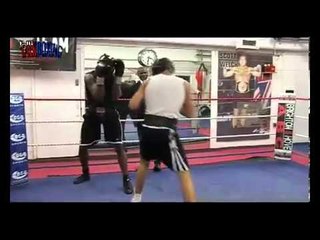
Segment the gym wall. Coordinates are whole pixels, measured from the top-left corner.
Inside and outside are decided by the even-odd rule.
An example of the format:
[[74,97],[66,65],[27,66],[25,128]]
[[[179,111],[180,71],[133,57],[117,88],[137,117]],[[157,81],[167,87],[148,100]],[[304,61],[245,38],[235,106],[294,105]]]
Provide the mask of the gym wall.
[[[26,98],[84,98],[84,86],[83,81],[84,73],[90,70],[94,67],[99,56],[106,53],[116,58],[124,58],[126,69],[124,79],[128,79],[139,66],[137,59],[139,51],[146,47],[156,50],[158,57],[168,57],[175,62],[177,75],[190,75],[192,87],[196,89],[195,72],[198,68],[200,63],[199,49],[205,49],[205,56],[209,51],[209,56],[202,58],[207,67],[211,70],[211,49],[216,53],[220,48],[222,43],[225,44],[224,48],[234,49],[234,39],[219,39],[219,43],[205,46],[199,44],[200,37],[192,47],[181,45],[165,46],[160,43],[151,45],[137,42],[118,43],[107,41],[97,44],[93,41],[77,42],[77,70],[74,72],[29,70],[11,69],[10,76],[10,92],[23,92]],[[50,102],[26,101],[26,121],[55,121],[60,120],[75,121],[71,123],[55,123],[27,124],[28,144],[66,143],[78,143],[80,138],[80,132],[84,103],[76,102]],[[308,52],[290,52],[290,48],[295,49],[297,45],[286,43],[285,48],[279,57],[274,57],[274,63],[277,68],[277,73],[273,75],[272,96],[279,96],[286,87],[291,86],[295,88],[297,96],[310,97],[310,76],[308,66]],[[76,156],[78,151],[78,145],[63,145],[61,146],[29,147],[28,152],[30,159],[59,157]],[[308,120],[295,119],[295,133],[308,135]],[[308,110],[309,102],[297,101],[296,115],[308,116]],[[294,142],[305,141],[305,139],[295,137]],[[272,108],[272,115],[277,113],[276,109]]]
[[[285,51],[273,56],[273,63],[276,68],[276,72],[272,76],[272,82],[271,86],[272,90],[272,97],[278,97],[285,94],[285,90],[294,90],[297,97],[310,97],[310,82],[309,59],[309,53],[306,51],[295,52]],[[215,139],[212,139],[210,145],[212,148],[244,146],[267,145],[275,143],[275,136],[270,136],[270,138],[266,140],[256,140],[225,142],[219,142]],[[211,83],[213,83],[211,89],[213,98],[217,97],[217,83],[218,75],[217,77],[218,55],[217,51],[212,51],[212,79],[217,79]],[[303,119],[295,118],[294,134],[299,134],[307,136],[309,135],[308,119]],[[301,116],[308,117],[308,110],[310,105],[310,101],[296,101],[296,107],[295,116]],[[271,115],[277,115],[278,105],[278,100],[271,100]],[[271,134],[275,133],[275,126],[277,119],[272,117],[270,127],[270,132]],[[212,117],[217,117],[217,107],[214,101],[211,107]],[[308,139],[300,137],[294,136],[293,140],[295,143],[302,142],[306,142]],[[211,136],[217,136],[217,132],[216,127],[211,127]],[[216,120],[211,120],[211,126],[217,126]],[[255,53],[259,53],[259,51],[255,51]]]
[[[81,105],[79,101],[25,101],[26,111],[27,131],[27,138],[28,144],[63,144],[59,146],[42,146],[28,147],[28,153],[29,159],[72,156],[76,156],[79,148],[75,145],[62,145],[69,143],[78,143],[80,138],[80,131],[82,119],[81,114]],[[50,71],[32,70],[10,69],[10,93],[24,93],[24,98],[37,98],[80,99],[80,86],[75,83],[80,80],[81,58],[81,51],[77,49],[77,67],[76,71]],[[29,123],[35,121],[67,121],[73,121],[70,123]]]
[[[309,52],[285,52],[278,57],[274,57],[274,63],[277,69],[277,73],[274,76],[274,82],[272,91],[273,96],[278,96],[281,94],[283,94],[286,89],[294,89],[297,97],[305,97],[310,98],[310,82],[309,59]],[[294,134],[298,134],[302,135],[309,136],[309,123],[308,119],[303,119],[296,117],[294,124]],[[309,109],[310,105],[310,101],[296,101],[296,107],[295,116],[299,116],[308,117]],[[293,141],[296,142],[305,142],[308,140],[302,137],[294,136]],[[277,114],[277,110],[276,108],[272,114]]]
[[[138,56],[139,52],[147,46],[134,46],[130,45],[124,46],[114,46],[106,44],[107,45],[88,45],[84,46],[84,53],[85,57],[84,64],[84,71],[87,72],[93,70],[96,65],[98,59],[104,52],[112,57],[117,58],[123,59],[126,67],[124,77],[124,81],[128,79],[131,74],[135,74],[137,69],[142,66],[138,62]],[[176,69],[176,75],[186,75],[190,76],[190,83],[196,90],[195,73],[198,68],[201,62],[200,58],[199,51],[180,48],[167,48],[151,47],[147,47],[153,50],[157,53],[158,58],[166,57],[170,59],[174,62]],[[210,57],[203,57],[203,61],[209,70],[211,67],[211,61]]]
[[[85,98],[85,94],[83,80],[84,74],[94,68],[100,55],[106,53],[115,58],[120,58],[124,60],[126,67],[124,80],[129,79],[130,75],[136,73],[136,69],[140,66],[137,60],[138,52],[146,47],[142,46],[112,46],[108,44],[104,46],[84,45],[79,44],[77,47],[77,70],[73,72],[11,69],[10,76],[10,84],[11,92],[21,92],[25,94],[25,98],[71,98],[76,99]],[[78,146],[74,145],[64,145],[62,144],[79,143],[82,117],[84,110],[84,102],[72,101],[57,102],[53,101],[26,101],[26,112],[27,128],[28,144],[54,144],[59,143],[63,145],[59,146],[40,146],[28,147],[29,159],[76,156],[78,153]],[[151,48],[156,51],[159,58],[164,57],[168,57],[174,61],[176,68],[176,74],[181,75],[190,76],[190,83],[196,88],[194,77],[200,63],[196,50],[170,49],[161,48]],[[71,123],[29,123],[34,121],[74,121]],[[208,69],[211,68],[209,57],[207,60],[203,59]],[[209,88],[205,89],[208,93]]]

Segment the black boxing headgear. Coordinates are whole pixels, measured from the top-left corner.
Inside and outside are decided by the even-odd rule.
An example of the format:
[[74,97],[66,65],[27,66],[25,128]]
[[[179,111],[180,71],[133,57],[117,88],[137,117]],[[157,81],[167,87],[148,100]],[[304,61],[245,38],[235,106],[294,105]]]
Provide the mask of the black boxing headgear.
[[114,71],[114,63],[113,59],[111,59],[108,55],[104,54],[99,59],[97,63],[97,65],[95,69],[96,75],[99,77],[105,77],[112,74]]

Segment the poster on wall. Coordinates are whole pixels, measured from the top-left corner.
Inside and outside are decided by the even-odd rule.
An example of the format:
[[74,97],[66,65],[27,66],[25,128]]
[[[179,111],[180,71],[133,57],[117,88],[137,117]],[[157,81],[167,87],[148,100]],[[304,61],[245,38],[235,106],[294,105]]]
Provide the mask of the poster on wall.
[[42,70],[65,71],[76,71],[76,38],[43,38],[35,37],[37,38],[30,37],[32,38],[10,38],[10,64],[11,68],[20,69]]
[[11,185],[15,185],[25,183],[28,181],[28,159],[26,127],[25,119],[24,98],[23,94],[10,94],[10,145],[11,167]]
[[[228,116],[237,118],[218,119],[217,124],[217,136],[236,135],[234,137],[218,138],[217,142],[230,141],[236,141],[264,139],[269,139],[269,135],[263,136],[256,136],[254,135],[268,133],[270,129],[270,117],[262,118],[241,118],[241,116],[270,115],[271,109],[271,103],[270,99],[263,99],[271,97],[272,74],[263,71],[264,64],[272,64],[272,54],[265,54],[254,52],[247,52],[229,51],[227,52],[219,52],[218,63],[219,64],[218,71],[218,116]],[[253,136],[246,137],[236,136],[237,135],[249,135]]]

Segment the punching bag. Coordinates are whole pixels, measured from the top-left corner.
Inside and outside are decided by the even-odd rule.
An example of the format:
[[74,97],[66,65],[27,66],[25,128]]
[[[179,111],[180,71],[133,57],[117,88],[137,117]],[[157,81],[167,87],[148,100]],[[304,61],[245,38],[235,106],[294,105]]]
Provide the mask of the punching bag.
[[204,82],[206,78],[207,72],[207,70],[204,64],[205,63],[201,63],[199,68],[196,72],[196,74],[197,88],[200,92],[202,92],[204,88]]

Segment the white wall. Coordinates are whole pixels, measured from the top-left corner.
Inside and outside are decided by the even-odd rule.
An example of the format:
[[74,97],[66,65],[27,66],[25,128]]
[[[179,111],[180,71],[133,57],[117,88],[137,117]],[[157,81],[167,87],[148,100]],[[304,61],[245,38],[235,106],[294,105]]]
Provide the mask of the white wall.
[[[10,84],[11,92],[20,92],[24,93],[26,98],[66,98],[85,99],[85,94],[83,80],[84,73],[94,68],[99,57],[105,52],[115,58],[123,58],[126,66],[125,78],[128,78],[140,66],[137,61],[138,52],[145,47],[141,46],[130,47],[98,46],[87,45],[89,46],[79,46],[77,52],[77,72],[51,71],[43,71],[11,69]],[[28,144],[60,144],[60,146],[44,146],[28,147],[29,159],[42,158],[75,156],[78,154],[78,145],[65,145],[63,144],[79,143],[82,118],[84,110],[84,102],[74,101],[26,101],[26,114],[27,128]],[[196,89],[195,72],[198,68],[200,63],[196,50],[170,49],[158,48],[154,49],[157,53],[159,58],[166,57],[172,59],[175,63],[177,74],[186,75],[190,75],[191,79],[191,83]],[[76,121],[73,123],[29,123],[33,121]],[[211,69],[210,59],[203,58],[208,69]],[[79,79],[80,86],[75,86],[75,79]],[[209,84],[205,90],[209,92]]]
[[[33,144],[61,144],[61,146],[44,146],[28,147],[29,159],[54,157],[77,156],[78,149],[78,145],[62,145],[68,143],[79,143],[80,138],[81,116],[80,107],[81,105],[79,101],[61,101],[57,102],[51,101],[26,101],[26,115],[27,127],[28,145]],[[10,92],[24,93],[25,98],[80,98],[80,86],[75,86],[75,80],[81,78],[81,51],[77,50],[77,71],[73,72],[59,71],[51,71],[29,70],[11,69],[10,76]],[[75,123],[29,123],[33,121],[78,121]]]
[[[190,83],[193,89],[197,90],[197,83],[195,79],[195,74],[198,69],[201,62],[203,61],[209,72],[206,83],[205,82],[202,98],[209,98],[210,87],[209,80],[210,82],[211,61],[210,52],[204,52],[204,54],[199,56],[199,52],[196,48],[192,49],[175,48],[159,47],[151,47],[157,54],[157,58],[167,57],[175,63],[176,75],[186,75],[190,76]],[[123,60],[126,67],[123,79],[124,81],[129,79],[130,75],[136,72],[137,68],[141,67],[137,60],[139,52],[147,47],[141,44],[118,46],[108,44],[104,45],[103,44],[93,45],[93,43],[90,45],[84,45],[84,65],[83,74],[94,69],[98,59],[104,52],[114,58],[119,58]],[[192,127],[196,128],[197,124],[197,121],[192,121]],[[198,105],[208,104],[208,101],[201,101]],[[82,89],[82,97],[84,97],[84,89]],[[195,102],[195,106],[197,106],[197,102]]]
[[[123,60],[126,67],[123,79],[124,81],[129,79],[130,75],[136,73],[137,68],[141,67],[137,60],[139,52],[145,48],[145,45],[128,45],[124,46],[104,45],[98,44],[100,45],[84,45],[84,56],[85,54],[84,63],[84,68],[83,73],[93,70],[96,65],[98,59],[104,52],[114,58],[119,58]],[[174,62],[176,70],[176,75],[185,75],[190,76],[190,83],[193,89],[197,89],[197,84],[195,79],[195,75],[196,71],[199,67],[201,61],[203,61],[210,73],[211,70],[211,59],[210,55],[204,54],[200,58],[198,49],[167,48],[163,47],[151,47],[157,54],[158,58],[166,57],[170,59]],[[210,85],[209,83],[210,79],[210,75],[209,75],[203,90],[205,94],[202,95],[203,98],[209,98]],[[191,126],[196,127],[197,123],[196,121],[193,121]],[[205,104],[209,103],[203,101],[199,105]],[[84,97],[84,89],[82,89],[83,93],[82,97]]]
[[[106,53],[116,58],[123,58],[127,67],[124,78],[128,78],[139,66],[137,59],[139,51],[143,49],[146,45],[138,42],[132,43],[123,43],[116,45],[107,42],[96,44],[89,41],[86,45],[78,44],[77,57],[77,72],[71,72],[18,70],[17,69],[11,70],[10,82],[11,92],[20,92],[24,93],[26,97],[37,98],[35,97],[54,98],[84,98],[84,92],[83,77],[85,72],[90,70],[94,67],[99,56]],[[59,124],[50,123],[44,124],[27,124],[28,144],[69,143],[78,143],[80,139],[80,132],[84,103],[76,102],[26,102],[26,121],[53,121],[60,120],[77,121],[77,123]],[[307,52],[299,52],[291,53],[285,52],[279,57],[274,57],[274,63],[277,68],[277,74],[274,75],[273,88],[272,96],[278,96],[285,86],[295,86],[297,96],[310,97],[310,81],[308,67],[308,56]],[[191,84],[196,88],[195,73],[201,61],[198,55],[198,50],[203,48],[203,40],[207,41],[208,46],[213,47],[217,44],[220,45],[223,43],[227,46],[234,44],[235,39],[220,39],[214,41],[206,39],[198,39],[197,42],[185,42],[189,44],[200,44],[192,47],[183,45],[179,46],[160,46],[161,44],[151,48],[157,52],[159,58],[163,57],[167,57],[171,59],[175,62],[177,73],[178,74],[191,76]],[[65,145],[56,147],[51,146],[31,148],[29,146],[28,151],[30,159],[38,158],[76,156],[78,149],[77,145],[71,146]],[[308,121],[300,119],[296,119],[295,124],[295,133],[308,135]],[[213,51],[211,56],[203,58],[206,66],[216,74],[215,66],[217,66],[216,51]],[[296,115],[307,116],[308,110],[309,102],[297,102],[297,106]],[[295,50],[306,48],[299,43],[282,43],[283,48],[291,48]],[[265,42],[265,46],[271,47],[272,43],[271,39],[261,40]],[[272,114],[277,114],[277,108],[272,106]],[[75,79],[79,79],[80,85],[75,87]],[[306,141],[295,136],[294,141]],[[216,107],[216,102],[213,102],[213,115]],[[212,97],[215,98],[216,91],[212,91]],[[212,84],[212,89],[216,88],[215,84]],[[211,68],[211,57],[213,64]],[[213,74],[212,79],[216,79]],[[207,87],[206,91],[210,91]],[[276,107],[276,100],[274,104]]]
[[[310,98],[310,83],[309,60],[308,52],[299,52],[291,53],[285,52],[287,53],[282,53],[278,56],[273,56],[273,62],[276,68],[276,72],[273,76],[272,83],[272,97],[278,97],[284,94],[286,90],[295,90],[296,97],[305,97]],[[236,146],[265,145],[274,144],[275,140],[275,136],[271,136],[268,140],[243,141],[229,142],[217,142],[216,139],[212,139],[210,144],[212,148]],[[298,134],[308,136],[309,132],[308,119],[303,119],[295,118],[294,133],[293,141],[296,143],[299,142],[308,142],[308,138],[299,137],[295,135]],[[295,116],[301,116],[308,117],[308,109],[310,105],[310,101],[296,101],[296,109]],[[218,62],[218,56],[217,51],[212,51],[212,79],[217,79],[218,68],[217,70]],[[277,115],[278,104],[278,100],[271,100],[271,115]],[[212,98],[217,98],[217,81],[212,80]],[[211,136],[216,136],[216,120],[211,120]],[[211,106],[213,117],[217,117],[217,105],[214,100]],[[275,118],[271,118],[270,131],[271,134],[275,134],[275,129],[272,125],[278,120]]]
[[[131,74],[136,73],[136,68],[141,67],[137,60],[138,58],[138,53],[146,46],[126,46],[94,45],[88,45],[84,47],[85,60],[84,63],[85,68],[84,71],[88,71],[93,70],[96,65],[98,59],[104,52],[112,57],[123,59],[125,64],[126,68],[124,76],[124,80],[128,79]],[[196,49],[192,50],[179,49],[159,48],[152,48],[157,54],[158,58],[166,57],[170,59],[174,62],[176,69],[176,75],[190,75],[191,77],[190,81],[192,86],[196,89],[195,72],[199,67],[201,58],[197,55],[198,51]],[[210,71],[211,68],[211,61],[210,57],[202,57],[205,64]],[[205,91],[209,92],[209,85]]]
[[186,46],[191,46],[194,48],[204,48],[212,50],[216,47],[230,47],[234,48],[238,45],[241,45],[242,40],[252,40],[257,42],[257,46],[261,49],[267,49],[272,50],[275,48],[278,50],[301,51],[307,51],[309,47],[307,38],[300,39],[296,38],[283,38],[279,39],[269,38],[258,38],[244,37],[242,38],[80,38],[78,39],[80,43],[97,42],[95,43],[102,42],[123,43],[132,44],[130,45],[139,44],[153,44],[158,45],[162,44],[171,45],[180,45],[181,48],[186,48]]
[[[294,89],[297,97],[306,97],[310,98],[310,81],[309,60],[309,56],[307,52],[303,53],[283,53],[278,57],[274,57],[274,63],[277,69],[277,73],[274,74],[273,89],[273,95],[278,94],[284,93],[285,89]],[[309,132],[308,119],[303,119],[296,117],[294,125],[294,134],[298,134],[308,136]],[[310,101],[296,101],[296,107],[295,116],[301,116],[308,117],[308,114],[310,105]],[[307,142],[309,139],[301,137],[295,135],[293,140],[296,142]]]
[[[33,96],[33,92],[34,90],[32,86],[33,86],[34,76],[34,71],[26,70],[21,70],[11,69],[10,74],[10,92],[13,93],[24,93],[24,98],[29,98]],[[33,119],[34,115],[34,103],[29,101],[28,101],[26,102],[25,103],[25,109],[26,121],[29,121]],[[26,125],[27,138],[28,144],[34,144],[35,142],[34,135],[34,130],[33,125],[29,124]],[[32,147],[28,147],[28,155],[30,159],[34,159],[34,152]]]

